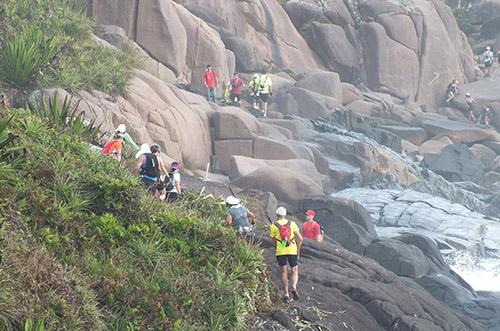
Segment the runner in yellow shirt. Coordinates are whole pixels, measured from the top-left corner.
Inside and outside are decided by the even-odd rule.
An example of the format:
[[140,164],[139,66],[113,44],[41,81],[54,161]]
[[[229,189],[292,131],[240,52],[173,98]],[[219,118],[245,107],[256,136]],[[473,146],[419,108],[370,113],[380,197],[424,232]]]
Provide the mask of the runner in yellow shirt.
[[286,210],[284,207],[280,207],[276,210],[277,220],[270,228],[269,235],[276,245],[276,255],[280,270],[281,281],[283,286],[284,294],[283,301],[286,303],[290,302],[290,298],[288,288],[288,268],[287,264],[289,264],[291,268],[291,276],[292,288],[291,293],[294,300],[299,300],[299,295],[297,290],[298,276],[298,258],[303,240],[299,228],[295,222],[285,219],[286,214]]

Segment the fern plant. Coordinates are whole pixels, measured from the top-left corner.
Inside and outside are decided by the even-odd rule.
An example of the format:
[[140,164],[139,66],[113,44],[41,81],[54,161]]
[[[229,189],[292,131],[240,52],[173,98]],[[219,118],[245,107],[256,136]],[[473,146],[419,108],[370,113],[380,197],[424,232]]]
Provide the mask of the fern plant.
[[31,112],[40,116],[48,119],[52,126],[61,130],[61,131],[80,136],[84,140],[95,142],[99,140],[102,136],[100,129],[101,125],[96,125],[95,121],[87,121],[84,117],[84,111],[79,111],[79,107],[81,100],[74,102],[72,98],[67,95],[61,103],[57,90],[52,97],[47,97],[43,94],[33,102],[29,102],[29,108]]
[[52,39],[47,37],[38,28],[27,28],[4,42],[0,50],[0,80],[9,86],[16,88],[25,89],[35,84],[37,78],[56,56],[57,49]]

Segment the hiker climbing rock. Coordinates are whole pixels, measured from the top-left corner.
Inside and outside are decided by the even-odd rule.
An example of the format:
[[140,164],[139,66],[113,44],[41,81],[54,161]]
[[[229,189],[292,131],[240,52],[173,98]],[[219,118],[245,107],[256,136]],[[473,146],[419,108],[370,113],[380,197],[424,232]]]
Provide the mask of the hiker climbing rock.
[[150,153],[144,153],[140,156],[138,161],[135,167],[135,171],[140,173],[142,182],[145,187],[152,193],[154,194],[155,186],[159,180],[161,174],[169,175],[165,167],[163,160],[160,155],[161,151],[159,145],[152,145],[150,148]]
[[170,179],[166,188],[167,194],[166,198],[165,200],[169,202],[174,202],[177,200],[181,193],[181,179],[179,171],[180,171],[180,164],[177,162],[172,162],[170,167],[170,171],[169,175]]
[[302,229],[302,234],[304,238],[308,238],[315,241],[320,242],[322,242],[324,238],[324,235],[320,225],[314,219],[315,215],[315,211],[313,210],[308,210],[305,212],[306,218],[306,222],[303,224]]
[[254,231],[254,225],[256,216],[250,211],[242,205],[240,199],[233,196],[228,196],[225,201],[226,202],[227,212],[226,223],[232,226],[238,234],[243,237],[253,237]]
[[114,139],[115,138],[117,134],[122,134],[124,139],[124,143],[125,145],[129,145],[133,150],[138,150],[139,148],[130,135],[128,134],[127,129],[125,124],[120,124],[115,130],[113,134],[111,135],[110,139]]
[[303,240],[299,229],[296,223],[285,218],[287,213],[285,207],[280,207],[276,209],[277,221],[271,225],[269,233],[271,239],[275,242],[276,248],[276,256],[280,270],[280,276],[284,292],[283,301],[286,303],[290,302],[288,278],[288,268],[287,264],[289,264],[291,268],[291,293],[294,300],[299,300],[299,295],[297,289],[297,285],[299,276],[298,261],[301,246]]
[[480,126],[482,122],[486,127],[487,128],[489,128],[491,119],[493,115],[493,113],[490,107],[488,106],[483,106],[477,122]]
[[103,155],[107,155],[112,157],[114,158],[119,162],[121,162],[122,158],[122,151],[123,147],[124,135],[121,133],[116,133],[114,138],[109,141],[103,146],[102,151],[101,151]]
[[267,117],[267,112],[269,99],[272,94],[272,81],[266,70],[263,70],[261,75],[258,80],[259,86],[260,109],[260,110],[263,117]]
[[471,93],[466,93],[465,103],[466,103],[467,114],[466,114],[469,120],[475,122],[477,122],[477,119],[475,115],[476,115],[474,111],[476,101],[475,100],[470,94]]
[[203,80],[204,84],[207,89],[207,98],[209,102],[216,102],[216,91],[218,83],[217,75],[216,73],[212,68],[210,64],[206,66],[206,69],[203,78]]
[[458,92],[458,80],[453,79],[447,88],[447,94],[446,103],[449,103],[457,96]]
[[239,107],[241,98],[242,90],[244,83],[242,79],[240,77],[239,73],[234,73],[233,77],[230,81],[231,90],[230,91],[230,101]]
[[249,94],[251,98],[253,106],[253,109],[258,110],[258,103],[260,99],[259,96],[259,82],[260,76],[256,73],[252,76],[252,80],[249,83]]
[[484,67],[484,71],[485,77],[490,77],[492,73],[493,69],[494,55],[489,45],[486,49],[486,50],[482,55],[482,60]]

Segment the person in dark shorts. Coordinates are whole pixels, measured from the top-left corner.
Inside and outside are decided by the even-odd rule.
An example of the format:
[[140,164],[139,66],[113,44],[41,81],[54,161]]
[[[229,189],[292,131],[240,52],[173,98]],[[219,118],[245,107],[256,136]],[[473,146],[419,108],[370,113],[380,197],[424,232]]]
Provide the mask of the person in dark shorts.
[[299,295],[297,290],[297,286],[299,275],[298,262],[298,258],[303,240],[299,228],[295,222],[286,220],[286,210],[283,206],[276,209],[277,221],[271,225],[269,232],[270,237],[274,242],[276,246],[276,256],[280,270],[280,276],[284,292],[283,301],[286,303],[290,302],[288,274],[288,268],[287,263],[291,268],[291,293],[294,300],[299,300]]
[[165,200],[168,202],[175,202],[179,197],[181,193],[181,180],[179,170],[180,172],[180,164],[177,162],[172,162],[171,165],[171,171],[169,175],[171,179],[171,181],[167,188],[167,195]]

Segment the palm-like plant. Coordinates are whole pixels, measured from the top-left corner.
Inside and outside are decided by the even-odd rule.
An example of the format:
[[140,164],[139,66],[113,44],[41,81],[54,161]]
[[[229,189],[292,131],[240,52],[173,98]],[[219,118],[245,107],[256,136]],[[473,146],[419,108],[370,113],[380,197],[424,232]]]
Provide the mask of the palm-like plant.
[[84,117],[84,112],[78,110],[81,99],[74,103],[71,97],[66,96],[61,104],[57,90],[52,97],[46,97],[43,94],[34,101],[28,104],[29,108],[33,113],[45,118],[55,127],[60,129],[61,131],[66,132],[80,136],[83,140],[89,140],[92,142],[98,141],[102,136],[100,133],[100,129],[101,125],[96,125],[95,121],[87,121]]
[[36,81],[37,77],[43,70],[47,66],[52,62],[57,52],[57,48],[53,42],[52,38],[49,38],[36,28],[28,28],[5,41],[0,49],[0,80],[9,86],[22,89],[33,85]]

